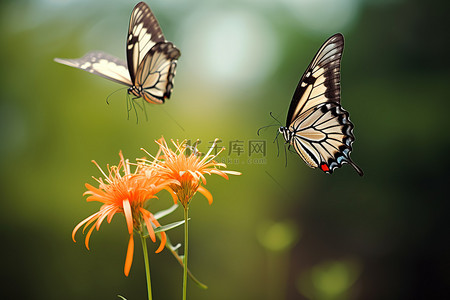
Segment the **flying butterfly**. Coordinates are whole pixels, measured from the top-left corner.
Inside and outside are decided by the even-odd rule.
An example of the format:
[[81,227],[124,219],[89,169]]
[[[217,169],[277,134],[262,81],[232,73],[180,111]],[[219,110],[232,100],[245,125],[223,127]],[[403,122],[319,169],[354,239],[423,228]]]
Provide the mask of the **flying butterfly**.
[[350,164],[361,177],[364,172],[351,160],[350,155],[354,139],[353,130],[354,126],[349,119],[349,113],[343,109],[340,103],[340,66],[344,45],[344,38],[342,34],[338,33],[329,38],[321,47],[304,73],[294,93],[287,116],[286,126],[279,127],[279,133],[283,134],[285,141],[294,147],[296,151],[310,168],[319,168],[326,173],[332,174],[334,170],[346,163]]
[[132,94],[137,98],[142,98],[149,103],[160,104],[164,103],[165,99],[170,97],[172,91],[177,61],[181,54],[179,50],[172,43],[165,40],[161,29],[155,17],[147,4],[140,2],[134,8],[131,14],[126,45],[127,63],[109,54],[99,51],[90,52],[81,58],[77,59],[68,59],[54,58],[56,62],[80,69],[103,77],[118,83],[128,86],[128,94]]

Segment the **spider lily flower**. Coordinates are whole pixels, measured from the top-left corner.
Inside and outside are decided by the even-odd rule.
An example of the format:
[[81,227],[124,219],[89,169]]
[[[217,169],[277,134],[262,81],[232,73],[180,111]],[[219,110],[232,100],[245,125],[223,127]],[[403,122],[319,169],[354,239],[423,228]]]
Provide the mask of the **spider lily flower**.
[[228,174],[235,175],[241,175],[241,172],[220,170],[218,167],[226,168],[226,164],[219,163],[214,160],[225,148],[221,148],[216,154],[211,154],[216,147],[218,139],[216,139],[207,153],[202,158],[195,144],[190,155],[186,154],[187,145],[186,140],[182,142],[171,140],[176,150],[170,149],[163,137],[156,141],[160,148],[158,155],[161,154],[158,158],[159,161],[157,170],[160,176],[165,179],[174,182],[169,185],[181,204],[186,208],[194,195],[198,192],[205,196],[210,204],[214,201],[212,195],[205,187],[206,181],[204,174],[216,174],[228,180]]
[[[83,226],[83,232],[90,226],[91,226],[86,235],[85,242],[86,247],[89,251],[89,239],[94,229],[99,230],[100,226],[105,219],[109,224],[116,213],[122,213],[125,217],[128,231],[130,235],[128,245],[124,269],[125,276],[128,276],[133,258],[134,248],[133,229],[141,233],[145,224],[152,242],[156,241],[155,234],[153,227],[160,226],[159,222],[154,218],[153,214],[144,207],[147,201],[152,198],[158,198],[154,195],[163,189],[167,189],[170,184],[176,184],[175,180],[167,180],[157,176],[147,168],[147,177],[141,173],[141,166],[138,164],[133,173],[130,170],[131,163],[123,158],[122,152],[119,152],[120,160],[118,166],[107,166],[108,175],[105,173],[98,164],[94,161],[93,162],[101,172],[104,178],[95,179],[100,186],[97,188],[89,184],[85,184],[87,191],[82,195],[88,195],[86,201],[97,201],[103,203],[98,212],[93,214],[82,221],[75,227],[72,233],[72,238],[75,243],[75,233]],[[166,234],[161,231],[161,243],[156,252],[157,253],[163,250],[166,242]]]

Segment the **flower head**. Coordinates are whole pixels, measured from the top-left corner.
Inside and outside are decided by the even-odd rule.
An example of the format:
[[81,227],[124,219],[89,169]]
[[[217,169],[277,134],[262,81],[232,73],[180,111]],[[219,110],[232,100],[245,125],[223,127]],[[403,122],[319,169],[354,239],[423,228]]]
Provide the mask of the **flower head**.
[[[147,228],[150,238],[155,242],[155,234],[152,225],[157,226],[161,226],[150,212],[143,207],[148,199],[156,198],[155,194],[164,189],[174,181],[166,180],[147,172],[147,177],[141,173],[141,167],[139,164],[133,174],[130,170],[130,164],[128,160],[125,160],[121,152],[119,152],[120,160],[118,166],[107,166],[108,174],[107,176],[95,161],[93,161],[104,176],[104,181],[102,178],[96,179],[99,184],[98,188],[86,183],[87,191],[83,194],[88,196],[87,201],[97,201],[103,203],[99,211],[93,214],[79,223],[74,229],[72,233],[72,238],[75,243],[75,234],[84,224],[83,232],[91,225],[91,227],[86,235],[85,244],[89,250],[89,239],[94,229],[99,230],[101,223],[106,219],[109,224],[116,213],[122,213],[125,217],[128,231],[130,235],[127,251],[124,270],[125,275],[128,276],[132,264],[134,248],[133,229],[142,232],[144,224]],[[157,253],[163,250],[166,240],[166,235],[162,231],[160,247],[156,251]]]
[[216,174],[228,180],[228,174],[237,175],[241,175],[241,172],[219,170],[218,167],[222,167],[226,168],[226,164],[219,163],[214,160],[225,148],[221,148],[216,154],[211,154],[216,147],[218,139],[216,139],[207,153],[202,158],[196,147],[197,143],[192,148],[192,153],[188,155],[186,151],[188,148],[186,141],[180,142],[171,140],[176,149],[175,151],[169,148],[163,136],[156,142],[160,147],[158,154],[163,153],[157,158],[161,160],[158,164],[158,172],[162,178],[174,181],[170,185],[171,190],[175,193],[180,203],[186,208],[194,195],[199,192],[205,196],[211,205],[213,198],[211,194],[203,185],[206,185],[206,180],[203,174]]

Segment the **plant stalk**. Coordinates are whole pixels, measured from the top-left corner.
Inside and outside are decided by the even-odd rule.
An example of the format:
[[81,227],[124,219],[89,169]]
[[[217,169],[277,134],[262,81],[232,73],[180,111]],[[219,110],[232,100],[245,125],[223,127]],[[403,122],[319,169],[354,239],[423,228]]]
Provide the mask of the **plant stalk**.
[[150,268],[149,263],[147,246],[146,242],[146,238],[141,234],[140,236],[142,245],[144,258],[145,266],[146,278],[147,286],[148,300],[152,300],[151,281],[150,272]]
[[185,208],[184,206],[184,221],[185,219],[184,228],[184,262],[183,287],[183,300],[187,300],[187,285],[188,265],[187,267],[188,261],[188,206],[187,204]]

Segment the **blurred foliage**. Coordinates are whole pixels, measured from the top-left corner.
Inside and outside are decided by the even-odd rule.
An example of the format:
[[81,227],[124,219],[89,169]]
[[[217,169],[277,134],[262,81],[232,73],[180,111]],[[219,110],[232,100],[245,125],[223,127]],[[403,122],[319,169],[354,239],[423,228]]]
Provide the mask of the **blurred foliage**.
[[[146,105],[148,120],[138,108],[138,123],[132,110],[128,119],[125,90],[111,96],[109,106],[104,100],[121,86],[114,83],[52,62],[53,57],[80,57],[89,50],[102,50],[123,58],[128,20],[135,1],[18,0],[0,2],[1,61],[0,144],[3,206],[0,221],[4,267],[3,293],[18,299],[114,299],[118,293],[129,299],[143,299],[146,291],[142,256],[137,246],[130,277],[124,278],[122,271],[127,243],[125,220],[119,216],[93,235],[89,252],[81,242],[73,243],[69,234],[77,223],[98,209],[94,203],[86,203],[82,195],[85,183],[100,175],[90,160],[95,159],[101,166],[117,163],[119,149],[130,159],[144,156],[141,146],[154,153],[156,138],[201,140],[200,150],[205,150],[217,136],[227,149],[222,156],[229,168],[244,173],[226,183],[213,177],[206,179],[215,202],[210,207],[202,195],[194,197],[190,212],[190,269],[209,288],[206,292],[190,284],[190,299],[276,299],[326,299],[374,299],[440,299],[449,285],[448,200],[447,188],[450,146],[447,111],[449,75],[447,1],[432,3],[415,0],[345,0],[337,9],[333,1],[181,0],[148,1],[159,21],[167,38],[182,49],[172,99],[162,106]],[[279,154],[275,143],[276,127],[268,128],[258,137],[255,133],[260,126],[277,123],[269,116],[270,110],[283,123],[295,87],[302,73],[323,41],[338,30],[344,34],[346,42],[342,65],[342,104],[351,114],[356,136],[352,157],[366,172],[360,179],[348,165],[329,176],[308,168],[295,154],[287,153],[287,168],[282,141],[279,137]],[[155,299],[175,299],[181,296],[182,270],[168,251],[150,256]],[[286,220],[301,231],[301,236],[281,254],[269,252],[259,243],[261,227]],[[266,140],[267,156],[248,156],[248,141]],[[172,197],[168,194],[150,202],[155,211],[171,207]],[[182,229],[170,230],[170,237],[174,245],[182,241]],[[243,141],[244,152],[238,155],[229,144],[234,141]],[[183,219],[179,211],[164,219],[167,224]]]

